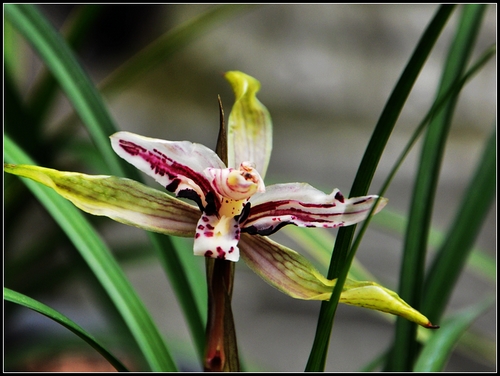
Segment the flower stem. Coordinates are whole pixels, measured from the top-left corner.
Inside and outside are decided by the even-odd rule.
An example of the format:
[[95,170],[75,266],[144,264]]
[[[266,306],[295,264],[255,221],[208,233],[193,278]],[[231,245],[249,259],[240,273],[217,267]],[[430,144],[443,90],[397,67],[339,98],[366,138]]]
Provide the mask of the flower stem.
[[208,293],[208,314],[206,334],[206,342],[204,366],[204,371],[219,372],[223,371],[230,372],[239,371],[239,363],[238,354],[234,324],[231,307],[231,299],[233,283],[234,269],[234,263],[229,261],[218,259],[212,259],[206,258],[206,266]]

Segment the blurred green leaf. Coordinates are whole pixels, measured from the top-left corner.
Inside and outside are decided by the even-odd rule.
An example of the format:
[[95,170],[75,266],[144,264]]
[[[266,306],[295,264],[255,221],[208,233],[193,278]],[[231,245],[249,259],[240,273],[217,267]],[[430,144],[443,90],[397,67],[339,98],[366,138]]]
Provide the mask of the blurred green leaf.
[[[40,138],[38,130],[37,119],[33,117],[22,99],[20,94],[15,85],[11,71],[5,66],[4,83],[4,130],[18,143],[22,143],[26,151],[37,157],[41,154],[38,153],[39,148]],[[29,126],[29,137],[27,137],[27,129]]]
[[492,338],[482,333],[478,333],[474,327],[470,327],[459,339],[457,350],[462,354],[476,361],[482,362],[484,364],[491,365],[492,368],[495,368],[497,364],[497,344],[496,337]]
[[[450,86],[444,95],[437,99],[427,114],[421,122],[403,150],[395,165],[389,174],[378,195],[383,196],[396,172],[399,168],[425,126],[436,112],[440,110],[453,93],[458,93],[465,84],[470,81],[473,76],[482,69],[487,62],[494,56],[496,49],[494,45],[487,49],[467,71],[459,81]],[[484,271],[493,269],[492,280],[496,280],[495,266],[491,267],[488,263],[492,261],[483,255],[483,257],[477,257],[472,260],[476,260],[476,273],[484,273]],[[369,217],[363,224],[353,245],[353,249],[356,249],[363,233],[372,217]],[[419,341],[424,342],[428,339],[430,333],[418,327],[417,337]],[[483,354],[479,354],[480,357],[487,358],[490,352],[488,345],[485,345],[485,350]],[[461,351],[470,353],[467,349],[467,342],[460,346]],[[383,216],[388,214],[394,220],[395,216],[384,210],[379,214]],[[407,219],[396,215],[396,220],[402,222],[407,223]],[[392,228],[399,229],[401,233],[403,232],[400,223],[396,226],[393,222]],[[440,234],[438,240],[442,239],[444,235]],[[387,220],[381,221],[387,225]],[[377,220],[378,215],[372,218]],[[431,244],[431,238],[428,243]],[[385,357],[388,358],[387,352]],[[483,337],[483,341],[487,340]]]
[[25,74],[28,58],[26,53],[27,47],[11,22],[10,22],[4,16],[4,52],[3,56],[4,60],[4,72],[9,72],[9,73],[14,84],[24,83],[26,78]]
[[[67,45],[73,50],[78,50],[85,38],[89,29],[97,18],[103,5],[89,4],[83,4],[75,7],[70,14],[64,24],[61,30],[61,34],[64,35]],[[56,94],[58,87],[57,82],[51,74],[45,69],[41,74],[39,74],[32,90],[28,101],[28,105],[32,117],[37,119],[40,124],[50,109]]]
[[[485,250],[473,246],[470,252],[466,266],[478,277],[485,279],[490,282],[496,282],[496,264],[494,259],[485,253]],[[407,216],[386,208],[371,219],[373,225],[388,230],[393,231],[397,234],[403,234],[408,222]],[[445,236],[444,232],[433,227],[431,227],[429,232],[428,247],[436,249],[442,246],[445,241]],[[429,297],[428,290],[424,289],[426,292],[426,297],[424,304],[427,302]],[[475,183],[476,178],[471,179],[476,189]],[[481,189],[475,191],[481,193]],[[459,218],[466,218],[461,216]]]
[[[331,246],[335,241],[335,238],[329,230],[321,228],[317,228],[312,231],[308,228],[303,228],[295,226],[285,226],[279,231],[292,239],[302,248],[307,252],[323,266],[327,268],[330,261],[332,251]],[[349,272],[349,278],[360,281],[364,281],[367,280],[377,282],[377,279],[358,261],[354,259]],[[378,215],[386,210],[388,210],[385,207]]]
[[474,321],[492,305],[494,298],[490,297],[446,319],[442,324],[441,329],[432,333],[429,339],[423,348],[417,360],[413,369],[414,372],[439,372],[443,371],[447,361],[452,351],[455,347],[457,342],[461,336]]
[[183,311],[184,317],[188,325],[199,359],[203,360],[205,339],[206,305],[206,300],[202,302],[201,298],[206,290],[206,283],[193,284],[189,281],[196,281],[200,270],[196,265],[196,261],[191,248],[188,253],[181,251],[184,249],[176,249],[172,243],[173,238],[157,233],[147,232],[148,237],[161,264],[170,282]]
[[[144,75],[148,73],[173,56],[179,51],[197,38],[201,37],[205,33],[211,28],[233,17],[246,10],[250,10],[256,7],[256,5],[250,4],[224,4],[222,5],[215,5],[205,12],[166,32],[121,65],[105,78],[98,86],[102,94],[108,98],[110,98],[125,89],[130,85],[137,81]],[[75,123],[75,114],[73,113],[62,121],[63,129],[72,129],[71,125]],[[59,134],[54,140],[59,143],[68,137],[67,132]]]
[[[7,17],[36,49],[64,90],[87,128],[97,148],[109,166],[111,174],[117,176],[125,176],[141,182],[140,174],[135,168],[119,158],[110,147],[109,136],[117,131],[99,94],[88,77],[79,64],[75,56],[62,38],[32,5],[20,4],[7,4],[4,9]],[[161,235],[148,233],[162,264],[182,306],[200,356],[203,357],[204,325],[200,311],[193,294],[193,287],[188,284],[185,270],[169,238]],[[181,32],[180,45],[195,35],[188,31],[186,35]]]
[[97,351],[118,371],[128,371],[128,369],[96,339],[82,328],[67,317],[42,303],[27,296],[4,287],[4,300],[6,300],[26,307],[40,313],[57,322],[71,331],[81,338]]

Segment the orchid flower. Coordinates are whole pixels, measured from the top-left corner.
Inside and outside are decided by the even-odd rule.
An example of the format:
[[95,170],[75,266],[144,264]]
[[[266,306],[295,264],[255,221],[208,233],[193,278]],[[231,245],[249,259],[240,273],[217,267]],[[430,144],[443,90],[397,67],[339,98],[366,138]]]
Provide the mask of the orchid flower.
[[[238,262],[240,255],[249,267],[271,285],[294,298],[321,300],[328,300],[337,280],[328,280],[298,253],[267,237],[286,225],[331,228],[353,225],[366,219],[375,204],[374,214],[382,210],[389,200],[373,195],[346,199],[338,189],[326,194],[305,183],[290,183],[265,186],[264,181],[271,150],[272,125],[268,111],[255,96],[261,86],[257,80],[241,72],[233,71],[225,74],[235,93],[236,100],[229,117],[227,136],[227,167],[216,153],[203,145],[184,141],[168,141],[146,137],[127,132],[118,132],[111,136],[112,149],[121,157],[160,183],[171,195],[128,179],[110,176],[95,176],[24,165],[4,165],[4,171],[35,180],[52,188],[81,209],[91,214],[107,216],[117,221],[144,229],[169,235],[194,238],[193,250],[195,255]],[[408,305],[395,293],[375,283],[347,280],[340,298],[340,302],[374,309],[402,316],[425,327],[433,327],[427,318]],[[188,204],[185,199],[191,200],[195,205]]]

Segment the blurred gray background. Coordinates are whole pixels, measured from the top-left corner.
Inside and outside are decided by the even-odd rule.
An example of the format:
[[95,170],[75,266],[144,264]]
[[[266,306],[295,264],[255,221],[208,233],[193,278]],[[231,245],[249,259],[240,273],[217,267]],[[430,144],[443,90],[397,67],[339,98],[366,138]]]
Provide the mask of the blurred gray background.
[[[270,110],[274,126],[274,148],[266,180],[274,182],[303,181],[326,191],[336,188],[348,193],[365,148],[384,105],[422,33],[437,9],[437,5],[263,5],[248,10],[212,29],[159,68],[152,71],[124,92],[106,101],[120,129],[169,140],[187,140],[215,147],[218,123],[217,94],[221,95],[227,115],[233,103],[233,93],[220,73],[230,70],[241,70],[257,78],[263,84],[259,98]],[[251,369],[271,371],[303,371],[312,345],[320,303],[293,300],[267,285],[241,262],[237,266],[233,305],[240,352]],[[449,225],[494,123],[496,114],[496,61],[491,61],[463,91],[449,137],[433,217],[434,227],[445,231]],[[151,5],[138,7],[109,6],[106,33],[97,31],[82,53],[82,63],[97,83],[127,58],[165,31],[201,13],[212,5]],[[394,335],[394,325],[369,311],[341,305],[336,316],[326,371],[356,371],[387,348]],[[408,139],[433,101],[450,40],[454,33],[459,13],[458,8],[453,14],[417,82],[390,139],[374,179],[370,193],[376,193]],[[189,335],[175,298],[159,265],[145,262],[125,270],[167,338],[179,338],[179,348],[189,345]],[[372,226],[358,250],[358,258],[386,287],[396,290],[403,243],[400,236]],[[408,157],[385,196],[390,199],[388,208],[403,214],[408,212],[419,153],[419,143]],[[89,331],[103,325],[85,286],[81,284],[75,297],[73,285],[66,302],[53,302]],[[495,287],[472,273],[464,273],[453,297],[450,311],[465,307],[496,291]],[[496,40],[496,5],[489,5],[473,59]],[[476,243],[492,256],[496,256],[496,218],[493,206]],[[447,371],[493,371],[496,367],[475,362],[463,354],[455,353],[448,364]],[[475,323],[474,328],[496,342],[496,309],[492,308]],[[145,236],[141,231],[111,222],[104,236],[113,241]],[[70,8],[62,6],[45,6],[41,9],[58,27]],[[63,100],[53,120],[54,127],[66,114],[69,106]],[[19,325],[37,325],[38,317],[28,314]],[[300,250],[295,244],[278,233],[274,238]],[[113,31],[112,19],[119,19],[117,30]],[[37,74],[37,61],[32,60],[33,74]]]

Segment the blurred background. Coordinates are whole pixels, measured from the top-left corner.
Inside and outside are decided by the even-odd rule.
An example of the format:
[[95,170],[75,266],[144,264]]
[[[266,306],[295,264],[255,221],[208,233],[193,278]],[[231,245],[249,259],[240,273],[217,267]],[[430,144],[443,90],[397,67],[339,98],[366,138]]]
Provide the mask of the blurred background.
[[[382,109],[421,35],[439,6],[430,5],[272,5],[250,6],[209,30],[202,36],[126,89],[106,101],[118,128],[151,137],[198,142],[213,148],[216,142],[219,119],[217,95],[221,96],[227,116],[233,103],[233,93],[221,73],[230,70],[240,70],[257,78],[263,84],[258,98],[270,110],[274,126],[273,151],[266,182],[306,182],[326,192],[336,188],[348,194],[362,156]],[[249,369],[286,372],[303,371],[312,345],[320,303],[294,300],[267,285],[241,262],[236,272],[233,308],[240,352]],[[434,209],[433,222],[436,229],[446,231],[494,124],[496,112],[496,61],[491,61],[462,92],[449,137]],[[101,10],[79,53],[82,64],[97,84],[123,62],[163,33],[209,9],[213,5],[105,5]],[[326,371],[356,371],[387,348],[394,335],[394,325],[368,310],[341,305],[338,310],[330,344]],[[450,41],[454,34],[459,14],[458,8],[450,19],[410,95],[375,175],[370,193],[376,193],[408,140],[433,101]],[[128,264],[125,270],[166,337],[177,339],[178,349],[172,349],[188,372],[198,370],[197,362],[189,362],[189,354],[195,357],[184,320],[160,265],[151,258],[144,262]],[[403,243],[401,236],[372,225],[358,251],[358,260],[385,286],[396,291]],[[98,333],[110,324],[105,320],[85,278],[78,278],[71,283],[57,286],[40,300],[64,313],[92,333]],[[50,336],[64,334],[66,330],[23,308],[6,320],[5,354],[20,348],[29,337],[50,347]],[[390,199],[388,209],[405,215],[408,211],[419,155],[418,144],[403,165],[385,196]],[[466,272],[461,277],[449,308],[450,312],[467,306],[497,289],[479,276]],[[109,221],[103,227],[103,236],[110,243],[147,242],[142,231]],[[497,365],[456,351],[445,370],[452,372],[494,371]],[[496,41],[496,5],[490,5],[487,10],[477,46],[471,61]],[[496,258],[496,219],[494,204],[475,245]],[[18,78],[26,95],[42,64],[27,48],[20,62],[29,74]],[[496,308],[492,308],[474,323],[474,329],[496,343]],[[39,9],[59,29],[75,6],[67,5],[41,5]],[[47,132],[53,132],[72,109],[62,95],[57,108],[51,115]],[[36,205],[23,223],[37,233],[47,214]],[[15,257],[15,251],[28,241],[17,233],[5,239],[5,257]],[[51,362],[34,357],[32,370],[42,370]],[[278,233],[273,238],[303,252],[290,239]],[[200,257],[200,269],[203,273],[203,261]],[[68,256],[60,255],[63,264]]]

